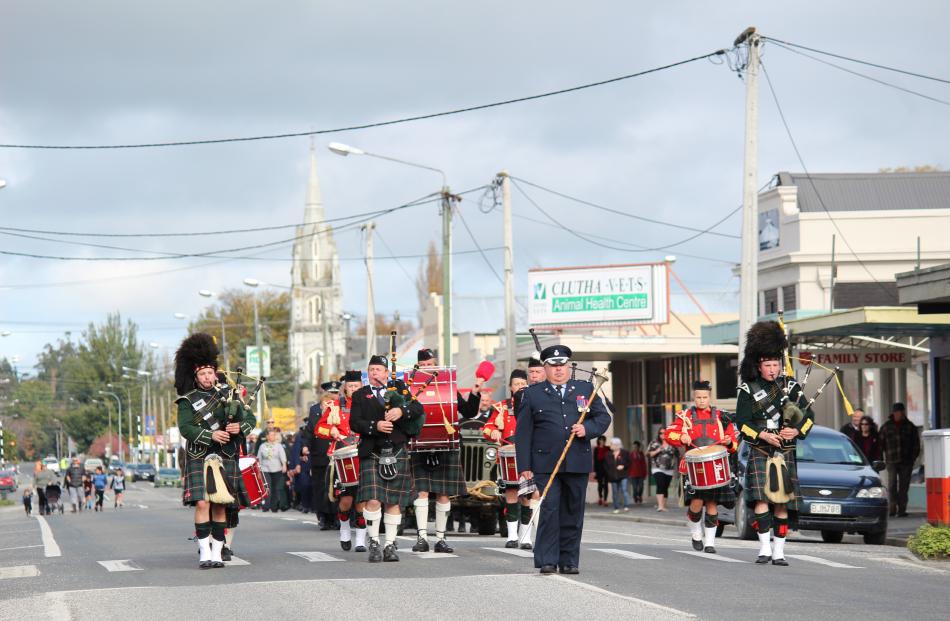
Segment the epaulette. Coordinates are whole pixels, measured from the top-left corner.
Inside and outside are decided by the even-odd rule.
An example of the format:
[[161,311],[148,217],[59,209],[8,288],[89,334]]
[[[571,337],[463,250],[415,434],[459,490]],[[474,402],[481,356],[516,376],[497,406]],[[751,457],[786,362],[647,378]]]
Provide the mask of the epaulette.
[[738,386],[738,390],[741,390],[751,395],[751,390],[747,383],[743,383]]

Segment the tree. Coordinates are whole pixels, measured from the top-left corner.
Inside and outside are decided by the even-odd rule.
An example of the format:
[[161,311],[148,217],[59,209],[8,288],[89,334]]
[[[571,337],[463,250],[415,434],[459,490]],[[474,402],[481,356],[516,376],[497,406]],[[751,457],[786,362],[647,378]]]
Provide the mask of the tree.
[[420,264],[415,284],[420,314],[428,302],[430,293],[442,294],[442,283],[443,273],[441,259],[437,251],[435,243],[430,240],[426,258]]
[[[390,318],[382,314],[377,313],[375,322],[376,334],[381,336],[388,335],[394,330],[401,335],[405,335],[410,333],[414,330],[414,326],[411,321],[401,319],[397,314]],[[356,325],[356,335],[361,336],[366,336],[366,322],[365,319]]]

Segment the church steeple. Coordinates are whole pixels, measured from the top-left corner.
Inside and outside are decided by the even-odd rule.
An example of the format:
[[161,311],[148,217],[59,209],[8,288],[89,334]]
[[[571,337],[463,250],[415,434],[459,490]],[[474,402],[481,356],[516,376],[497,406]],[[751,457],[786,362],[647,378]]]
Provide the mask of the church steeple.
[[325,219],[324,209],[317,168],[315,143],[313,137],[311,137],[310,144],[310,155],[309,170],[307,190],[304,219],[304,224],[323,224]]

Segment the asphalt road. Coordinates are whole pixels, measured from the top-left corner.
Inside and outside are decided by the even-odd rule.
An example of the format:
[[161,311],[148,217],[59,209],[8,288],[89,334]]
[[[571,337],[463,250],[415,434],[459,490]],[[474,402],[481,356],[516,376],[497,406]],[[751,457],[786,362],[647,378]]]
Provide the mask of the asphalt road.
[[685,527],[590,518],[585,525],[580,576],[538,576],[527,554],[503,550],[501,538],[466,535],[451,536],[456,555],[414,554],[409,551],[413,537],[401,539],[401,563],[369,564],[365,555],[340,550],[336,532],[318,532],[315,518],[293,511],[273,515],[245,510],[234,543],[237,560],[224,569],[199,571],[195,544],[189,540],[193,514],[179,503],[179,491],[137,483],[128,490],[124,510],[27,518],[20,507],[0,509],[0,619],[192,619],[228,609],[239,615],[297,616],[303,613],[333,616],[330,610],[340,605],[358,619],[483,619],[505,608],[504,618],[573,618],[593,614],[639,619],[709,619],[785,617],[824,619],[839,613],[865,620],[902,618],[925,619],[946,618],[946,594],[950,579],[950,563],[921,563],[900,548],[852,543],[833,545],[796,534],[787,544],[791,567],[754,566],[757,543],[736,540],[731,526],[718,544],[719,555],[692,554]]

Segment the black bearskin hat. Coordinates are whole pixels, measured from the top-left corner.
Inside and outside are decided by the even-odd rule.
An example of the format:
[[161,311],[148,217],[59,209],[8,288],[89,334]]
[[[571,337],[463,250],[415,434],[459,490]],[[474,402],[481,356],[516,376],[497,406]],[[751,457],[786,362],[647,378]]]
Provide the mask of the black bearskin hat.
[[744,352],[740,368],[740,382],[748,382],[756,380],[759,376],[758,367],[760,361],[767,360],[781,360],[787,345],[787,339],[783,330],[776,321],[762,321],[754,324],[747,332]]
[[195,374],[199,367],[209,366],[217,369],[218,365],[217,361],[219,350],[213,337],[206,333],[195,333],[183,340],[175,355],[175,387],[178,395],[184,395],[195,389]]

